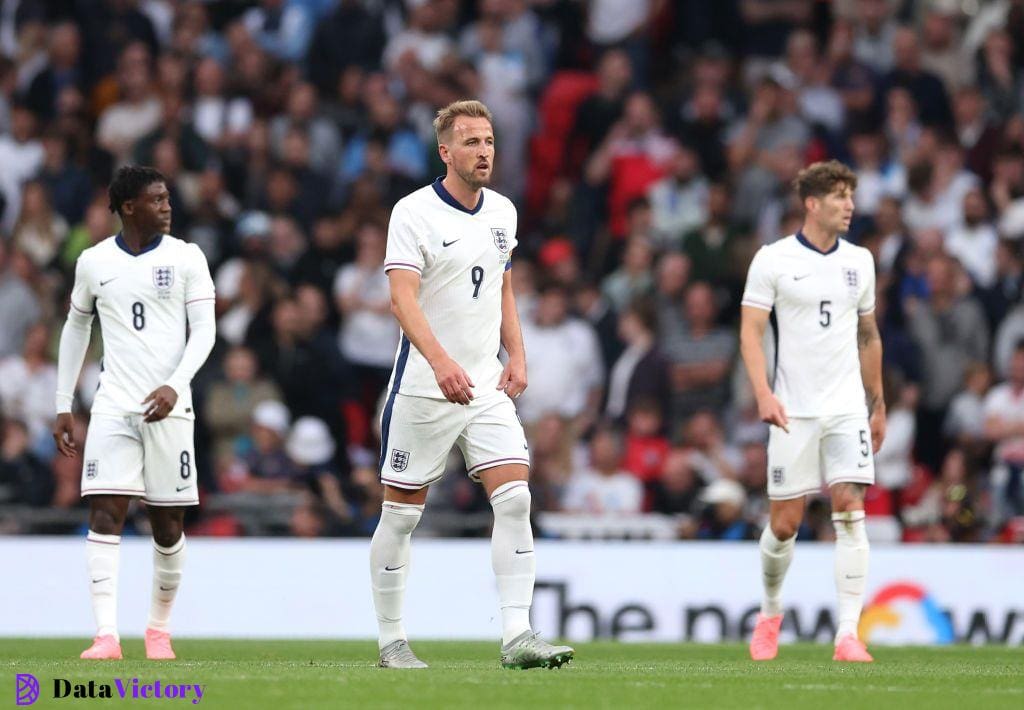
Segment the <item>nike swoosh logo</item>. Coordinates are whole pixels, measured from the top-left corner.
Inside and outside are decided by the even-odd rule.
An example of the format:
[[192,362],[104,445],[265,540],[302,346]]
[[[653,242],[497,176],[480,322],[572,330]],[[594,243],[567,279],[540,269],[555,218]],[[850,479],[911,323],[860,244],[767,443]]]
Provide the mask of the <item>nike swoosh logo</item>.
[[868,466],[868,463],[859,463],[858,466],[858,468],[864,468]]
[[449,242],[447,241],[443,241],[442,244],[443,247],[448,247],[457,242],[461,240],[460,239],[456,239]]
[[522,550],[516,549],[515,553],[518,554],[523,554],[532,553],[535,551],[531,549],[529,550]]
[[187,486],[177,487],[175,491],[180,492],[187,489],[191,487],[191,485],[185,485]]
[[119,277],[113,277],[113,278],[105,280],[106,281],[100,281],[99,285],[102,287]]
[[159,589],[162,591],[172,591],[176,589],[176,587],[167,588],[167,587],[160,586]]
[[803,274],[805,275],[798,276],[794,275],[793,278],[794,281],[798,281],[803,279],[806,278],[812,274]]
[[111,577],[107,577],[96,579],[91,579],[92,583],[99,583],[111,579]]
[[385,566],[385,571],[396,571],[403,568],[406,565],[403,565],[392,568],[388,566]]
[[864,575],[848,575],[848,574],[844,576],[846,577],[844,578],[852,580],[855,579],[860,579],[864,577]]

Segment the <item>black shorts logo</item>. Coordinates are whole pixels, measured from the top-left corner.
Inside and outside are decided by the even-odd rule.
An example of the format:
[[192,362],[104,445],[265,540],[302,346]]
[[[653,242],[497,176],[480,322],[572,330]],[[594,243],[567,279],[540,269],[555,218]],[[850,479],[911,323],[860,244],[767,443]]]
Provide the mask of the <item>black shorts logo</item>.
[[784,480],[784,468],[780,466],[776,467],[773,467],[771,472],[772,480],[773,485],[781,485]]
[[392,470],[396,472],[401,472],[407,469],[410,456],[409,452],[393,448],[390,462]]
[[88,460],[85,464],[86,479],[90,480],[94,479],[98,474],[98,460]]

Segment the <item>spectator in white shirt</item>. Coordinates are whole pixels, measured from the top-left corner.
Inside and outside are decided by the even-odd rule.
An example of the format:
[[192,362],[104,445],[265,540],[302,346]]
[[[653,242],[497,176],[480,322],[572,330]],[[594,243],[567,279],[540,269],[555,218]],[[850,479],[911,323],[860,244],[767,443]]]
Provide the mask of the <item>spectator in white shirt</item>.
[[601,428],[594,434],[589,447],[589,467],[572,475],[569,480],[563,495],[563,508],[568,512],[598,514],[635,514],[641,512],[644,494],[641,482],[621,467],[623,449],[620,435],[610,428]]
[[114,156],[117,166],[126,163],[136,142],[153,131],[159,126],[163,113],[161,102],[155,97],[151,59],[147,46],[141,42],[133,42],[123,51],[118,62],[117,75],[121,101],[105,109],[99,118],[96,130],[97,143]]
[[1024,340],[1016,345],[1010,364],[1008,380],[991,389],[984,402],[985,430],[988,439],[995,445],[994,458],[995,467],[991,484],[994,491],[993,498],[1002,509],[996,511],[1000,520],[1016,515],[1024,515]]
[[586,322],[568,315],[568,294],[564,286],[548,283],[540,293],[533,318],[523,320],[522,327],[530,385],[517,401],[520,417],[528,426],[536,422],[544,415],[553,412],[568,420],[575,420],[576,430],[581,431],[593,420],[599,407],[604,383],[604,368],[596,335],[592,327]]
[[981,288],[988,288],[993,285],[996,275],[996,255],[999,238],[997,232],[988,215],[988,206],[981,188],[974,188],[963,197],[963,216],[962,223],[948,232],[945,239],[945,248],[948,253],[958,259],[971,278],[975,285]]
[[55,366],[48,356],[49,333],[45,323],[37,323],[27,331],[22,354],[0,359],[0,402],[4,416],[25,422],[33,442],[47,436],[54,416],[51,400],[57,383]]

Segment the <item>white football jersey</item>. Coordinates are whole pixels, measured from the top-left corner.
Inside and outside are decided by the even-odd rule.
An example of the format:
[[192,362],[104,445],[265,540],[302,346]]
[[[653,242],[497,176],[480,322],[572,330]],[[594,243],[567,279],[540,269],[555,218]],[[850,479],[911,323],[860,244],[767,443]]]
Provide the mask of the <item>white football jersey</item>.
[[[503,368],[499,360],[503,273],[511,267],[511,255],[516,245],[517,212],[511,201],[497,192],[484,188],[476,208],[469,211],[451,196],[437,178],[434,183],[415,191],[397,202],[391,214],[384,270],[401,269],[413,271],[421,275],[418,302],[434,335],[448,354],[467,372],[478,393],[495,389]],[[403,334],[400,340],[389,390],[408,395],[444,398],[430,365]]]
[[776,344],[774,392],[790,417],[816,417],[866,413],[866,397],[861,374],[857,338],[858,318],[874,311],[875,273],[872,253],[841,238],[828,253],[821,253],[799,233],[760,248],[749,267],[742,305],[774,311]]
[[[83,252],[77,261],[75,281],[71,297],[71,307],[85,314],[95,313],[99,320],[103,345],[99,387],[91,409],[92,414],[120,416],[144,413],[143,400],[157,387],[166,384],[181,360],[185,346],[187,326],[186,304],[215,297],[214,286],[205,257],[198,247],[165,234],[136,256],[130,252],[119,234],[108,238]],[[191,390],[179,392],[176,405],[169,416],[194,419]]]

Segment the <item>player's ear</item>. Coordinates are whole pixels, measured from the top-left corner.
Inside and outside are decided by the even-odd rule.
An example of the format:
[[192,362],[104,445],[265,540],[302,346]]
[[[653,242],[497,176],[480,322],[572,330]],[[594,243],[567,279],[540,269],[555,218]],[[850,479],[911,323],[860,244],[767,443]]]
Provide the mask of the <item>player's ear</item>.
[[445,165],[449,164],[449,153],[448,148],[446,144],[440,143],[438,146],[438,153],[441,160]]

